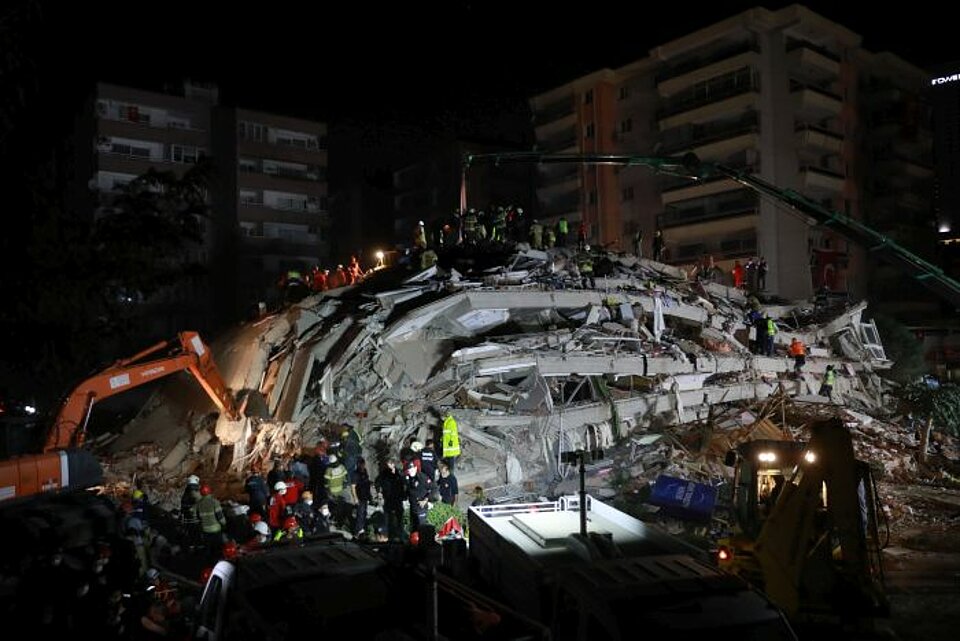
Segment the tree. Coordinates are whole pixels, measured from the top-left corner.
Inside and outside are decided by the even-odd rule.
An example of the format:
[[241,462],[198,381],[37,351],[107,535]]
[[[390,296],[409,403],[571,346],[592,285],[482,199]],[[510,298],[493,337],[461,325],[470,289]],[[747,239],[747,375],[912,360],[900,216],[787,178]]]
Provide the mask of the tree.
[[940,384],[933,379],[924,379],[901,388],[898,395],[904,409],[912,413],[914,417],[924,421],[920,436],[918,459],[921,463],[926,462],[927,452],[931,431],[935,425],[955,436],[960,435],[960,386],[953,384]]
[[894,361],[894,366],[883,374],[888,378],[902,384],[906,384],[917,379],[928,371],[928,365],[924,358],[922,342],[908,328],[898,321],[888,316],[878,314],[874,316],[878,331],[883,342],[885,352],[888,358]]

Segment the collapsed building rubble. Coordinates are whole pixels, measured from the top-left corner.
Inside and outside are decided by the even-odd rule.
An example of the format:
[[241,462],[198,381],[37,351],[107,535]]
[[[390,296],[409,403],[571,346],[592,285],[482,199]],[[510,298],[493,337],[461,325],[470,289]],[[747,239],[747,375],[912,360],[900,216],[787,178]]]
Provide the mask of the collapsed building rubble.
[[[702,476],[721,474],[722,449],[736,444],[738,430],[753,434],[776,429],[762,409],[769,398],[784,399],[813,408],[849,408],[873,415],[884,406],[883,386],[875,371],[889,366],[873,324],[862,319],[865,303],[844,306],[816,316],[808,303],[762,305],[734,287],[688,280],[684,271],[646,259],[610,254],[599,259],[594,288],[584,289],[571,253],[564,249],[532,250],[522,248],[502,265],[484,270],[433,267],[397,282],[397,270],[380,272],[363,285],[313,296],[242,331],[243,344],[228,347],[243,353],[223,369],[229,385],[247,395],[247,417],[239,423],[220,421],[213,439],[198,432],[163,456],[160,468],[172,474],[193,472],[200,461],[209,469],[230,467],[239,473],[260,462],[292,454],[326,436],[335,439],[342,424],[357,426],[370,457],[397,452],[403,439],[413,434],[422,441],[437,434],[442,417],[449,410],[458,422],[463,452],[456,470],[462,487],[478,485],[544,493],[567,473],[561,452],[620,444],[631,456],[617,473],[635,479],[657,473]],[[752,354],[746,312],[753,306],[777,321],[774,356]],[[686,435],[697,424],[724,436],[709,449],[713,457],[694,465]],[[798,376],[785,350],[795,336],[807,344],[809,359]],[[832,400],[816,395],[828,364],[838,372]]]

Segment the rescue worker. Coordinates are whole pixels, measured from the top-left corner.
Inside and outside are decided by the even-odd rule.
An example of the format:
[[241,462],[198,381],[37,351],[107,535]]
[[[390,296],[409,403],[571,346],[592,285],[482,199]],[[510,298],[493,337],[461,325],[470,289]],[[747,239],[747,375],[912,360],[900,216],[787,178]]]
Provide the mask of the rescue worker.
[[200,489],[201,497],[195,508],[200,525],[209,552],[214,559],[219,553],[224,540],[223,531],[226,526],[226,521],[220,503],[213,494],[210,486],[205,484]]
[[426,440],[424,448],[420,452],[420,459],[421,463],[420,470],[426,477],[428,481],[435,481],[437,467],[435,441],[431,438]]
[[367,520],[367,509],[372,498],[370,477],[367,471],[365,460],[360,456],[357,460],[355,469],[350,478],[350,485],[353,502],[356,506],[356,517],[354,531],[354,535],[358,537],[365,532]]
[[[593,273],[593,261],[589,254],[585,254],[579,261],[578,269],[582,279],[581,284],[582,288],[594,289],[596,286],[595,279]],[[589,246],[585,245],[585,251],[589,252]]]
[[417,531],[420,526],[427,523],[426,519],[428,508],[429,490],[427,486],[426,481],[422,474],[418,472],[416,467],[412,462],[407,465],[406,472],[407,476],[406,483],[407,499],[409,503],[410,525],[411,532]]
[[450,468],[445,462],[441,462],[439,466],[440,477],[437,483],[440,496],[443,503],[450,505],[456,505],[458,494],[458,482],[456,476],[451,472]]
[[245,549],[250,550],[256,549],[267,545],[271,540],[272,536],[270,528],[266,522],[261,520],[253,525],[254,535],[245,545]]
[[303,539],[303,531],[298,522],[296,516],[287,516],[283,523],[283,528],[275,533],[273,539],[274,543],[300,543]]
[[266,516],[269,499],[269,490],[266,481],[259,470],[253,470],[245,481],[244,489],[248,493],[250,510],[262,516]]
[[637,229],[634,235],[633,241],[633,245],[634,253],[637,258],[642,258],[643,237],[643,233],[642,229]]
[[732,272],[733,279],[735,288],[742,289],[744,285],[746,273],[744,268],[741,264],[739,260],[736,260]]
[[556,245],[556,236],[553,228],[547,227],[545,231],[545,239],[544,243],[546,248],[554,248]]
[[329,502],[324,501],[321,505],[314,524],[314,534],[326,534],[331,532],[332,528],[332,516]]
[[476,244],[478,239],[477,235],[478,219],[475,209],[471,208],[463,219],[463,225],[465,240],[468,244]]
[[763,291],[766,287],[766,279],[768,270],[768,266],[765,257],[761,257],[757,269],[757,276],[758,290]]
[[350,280],[350,284],[357,284],[362,278],[363,273],[356,255],[351,256],[351,257],[348,269],[348,273]]
[[348,473],[345,467],[338,459],[337,455],[331,454],[328,461],[328,466],[325,472],[324,476],[326,483],[328,496],[332,502],[337,505],[350,502],[349,494],[345,497],[345,492],[349,493],[349,489],[347,486],[348,477]]
[[577,247],[578,251],[585,251],[586,246],[587,230],[585,221],[581,220],[579,224],[578,229]]
[[663,262],[664,242],[661,229],[657,229],[654,236],[653,243],[653,260],[660,262]]
[[461,453],[457,422],[448,409],[443,422],[442,433],[442,454],[443,458],[447,463],[452,472],[455,468],[456,460]]
[[403,502],[405,491],[403,478],[398,471],[394,460],[388,459],[381,468],[375,483],[375,487],[382,498],[387,524],[388,534],[391,540],[401,540],[403,533]]
[[341,445],[343,456],[343,462],[349,475],[356,471],[357,462],[362,454],[362,440],[356,430],[352,426],[344,425],[341,431]]
[[285,497],[286,491],[286,485],[283,480],[275,482],[274,491],[269,501],[267,520],[271,528],[275,529],[280,527],[287,510],[287,502]]
[[338,264],[336,275],[336,279],[339,286],[345,286],[351,283],[349,274],[342,264]]
[[769,357],[773,356],[775,336],[776,336],[778,330],[774,320],[768,316],[765,316],[764,320],[765,324],[765,336],[764,351],[765,355]]
[[543,249],[543,226],[535,218],[530,227],[529,233],[531,246],[534,249]]
[[494,218],[491,240],[498,242],[505,242],[506,240],[507,215],[505,210],[501,207],[497,211]]
[[201,533],[195,509],[197,502],[201,499],[200,490],[200,480],[198,476],[191,475],[187,478],[187,482],[181,497],[180,508],[181,521],[185,531],[189,546],[194,546],[199,545],[201,540]]
[[417,249],[424,250],[427,246],[427,241],[424,221],[420,220],[414,230],[414,245]]
[[566,247],[569,230],[569,225],[565,216],[561,216],[556,226],[557,245],[562,248]]
[[791,342],[789,349],[789,354],[794,357],[794,373],[799,376],[805,363],[806,349],[804,343],[796,337],[794,337]]
[[825,396],[832,401],[832,390],[836,380],[836,375],[833,364],[827,365],[827,366],[823,380],[818,394],[821,396]]

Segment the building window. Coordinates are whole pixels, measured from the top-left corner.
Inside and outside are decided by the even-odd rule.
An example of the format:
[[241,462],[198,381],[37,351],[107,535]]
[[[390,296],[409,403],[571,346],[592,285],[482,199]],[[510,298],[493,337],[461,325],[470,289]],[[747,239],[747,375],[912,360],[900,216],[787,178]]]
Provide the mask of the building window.
[[151,158],[151,151],[149,147],[139,145],[135,143],[122,141],[113,141],[110,146],[110,153],[121,155],[147,158]]
[[619,100],[624,100],[628,98],[630,94],[629,86],[622,86],[619,90]]
[[275,138],[270,142],[274,142],[278,145],[294,147],[311,150],[317,150],[319,145],[317,136],[305,133],[285,130],[275,130]]
[[238,133],[240,138],[257,142],[264,142],[266,138],[266,128],[263,124],[241,121],[238,126]]
[[632,118],[628,118],[620,122],[620,133],[627,133],[632,131]]
[[245,158],[241,157],[239,160],[239,170],[242,172],[255,173],[259,171],[258,166],[257,160],[249,158]]
[[262,204],[262,200],[256,190],[241,189],[239,192],[239,200],[241,204],[248,205],[257,205]]
[[593,91],[592,89],[585,92],[583,100],[584,104],[592,104],[593,102]]
[[628,201],[633,200],[634,196],[634,190],[633,186],[629,186],[622,190],[622,201]]
[[193,146],[179,145],[173,144],[170,148],[170,161],[179,163],[195,164],[204,154],[204,149]]
[[595,132],[595,128],[593,123],[588,123],[585,128],[584,137],[588,139],[593,139]]
[[588,204],[591,205],[596,205],[597,203],[597,194],[596,190],[591,190],[588,194]]

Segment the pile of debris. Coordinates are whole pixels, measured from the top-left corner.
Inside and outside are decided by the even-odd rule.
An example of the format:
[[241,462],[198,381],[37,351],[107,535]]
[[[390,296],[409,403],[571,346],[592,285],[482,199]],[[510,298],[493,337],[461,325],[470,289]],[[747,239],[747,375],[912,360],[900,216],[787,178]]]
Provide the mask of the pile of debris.
[[[620,446],[617,467],[606,474],[635,483],[659,473],[699,478],[723,476],[722,454],[742,440],[764,435],[795,439],[803,421],[787,424],[782,405],[803,406],[808,414],[851,409],[870,459],[889,451],[884,467],[910,472],[910,461],[897,452],[909,450],[909,439],[870,416],[884,416],[884,387],[876,371],[889,366],[874,325],[861,319],[866,303],[843,306],[825,317],[809,303],[762,304],[739,289],[687,279],[684,271],[649,260],[615,254],[595,255],[594,283],[585,283],[569,250],[521,250],[502,265],[486,269],[439,265],[417,274],[385,269],[361,285],[316,295],[240,331],[216,351],[227,385],[245,395],[246,419],[194,427],[169,450],[145,458],[168,477],[192,473],[199,467],[233,471],[238,479],[254,464],[300,452],[325,437],[336,440],[341,425],[353,425],[363,437],[369,461],[395,454],[406,437],[434,438],[447,411],[457,419],[463,450],[456,470],[462,487],[517,488],[517,492],[547,493],[569,473],[562,452]],[[752,308],[776,320],[775,355],[752,354],[747,313]],[[809,347],[803,374],[796,375],[785,350],[795,336]],[[832,400],[816,395],[828,364],[838,372]],[[129,473],[130,463],[116,468]]]

